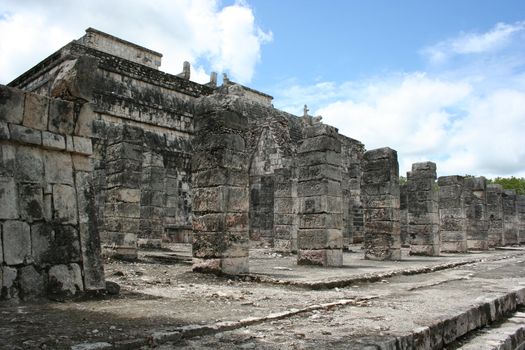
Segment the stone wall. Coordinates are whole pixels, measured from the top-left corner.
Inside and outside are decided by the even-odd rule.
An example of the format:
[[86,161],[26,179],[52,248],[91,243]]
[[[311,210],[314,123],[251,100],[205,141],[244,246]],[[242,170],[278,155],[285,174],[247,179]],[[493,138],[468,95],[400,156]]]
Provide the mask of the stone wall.
[[397,152],[389,148],[382,148],[365,152],[364,157],[361,191],[364,207],[364,239],[365,259],[382,260],[401,260],[399,196],[399,170],[397,158]]
[[[93,140],[95,189],[96,206],[98,210],[98,226],[106,253],[128,258],[135,258],[137,241],[147,245],[158,245],[161,241],[178,240],[188,241],[188,235],[191,231],[192,194],[191,187],[191,165],[194,101],[200,96],[211,94],[213,89],[163,72],[144,64],[111,55],[83,38],[68,45],[11,83],[25,89],[85,104],[90,110],[79,115],[78,128]],[[121,40],[118,45],[122,46],[131,45],[130,50],[140,48]],[[88,36],[94,33],[104,42],[104,34],[88,31]]]
[[503,211],[502,194],[503,190],[501,185],[495,184],[488,184],[487,187],[487,205],[488,243],[489,247],[493,247],[498,246],[502,244],[503,226]]
[[81,132],[78,124],[82,106],[59,99],[53,99],[0,86],[0,180],[1,184],[0,199],[0,263],[1,299],[20,299],[27,300],[41,296],[60,298],[76,295],[81,292],[104,289],[105,286],[96,221],[95,201],[92,184],[92,142]]
[[464,178],[461,176],[443,176],[438,178],[439,194],[439,212],[440,224],[441,246],[441,251],[446,252],[467,252],[467,222],[465,204],[465,197]]
[[408,215],[408,230],[410,246],[410,254],[415,255],[420,255],[439,256],[441,246],[439,228],[439,210],[438,197],[439,193],[436,183],[436,164],[431,162],[413,163],[412,170],[407,175]]

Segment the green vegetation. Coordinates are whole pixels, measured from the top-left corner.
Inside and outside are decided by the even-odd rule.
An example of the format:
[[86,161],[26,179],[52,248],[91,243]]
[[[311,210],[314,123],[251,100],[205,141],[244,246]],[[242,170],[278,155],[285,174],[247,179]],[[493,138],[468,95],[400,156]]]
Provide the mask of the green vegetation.
[[506,178],[498,177],[494,179],[488,179],[488,183],[495,184],[499,184],[505,189],[515,189],[517,193],[518,194],[525,195],[525,178],[518,178],[514,177]]
[[399,182],[400,186],[401,186],[407,183],[407,178],[403,176],[399,176]]

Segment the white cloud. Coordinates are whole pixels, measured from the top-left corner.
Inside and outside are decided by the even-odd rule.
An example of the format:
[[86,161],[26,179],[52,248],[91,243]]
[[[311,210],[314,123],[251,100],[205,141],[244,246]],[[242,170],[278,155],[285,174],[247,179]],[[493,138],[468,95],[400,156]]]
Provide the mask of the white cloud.
[[447,136],[454,119],[458,117],[458,111],[454,111],[471,92],[471,85],[465,82],[448,82],[428,77],[424,74],[416,73],[394,78],[390,81],[378,82],[363,82],[363,90],[368,92],[366,96],[362,96],[356,99],[350,96],[345,100],[337,101],[319,109],[317,113],[322,115],[325,122],[338,127],[343,134],[364,142],[367,149],[371,149],[388,146],[397,150],[401,160],[401,173],[409,169],[411,162],[429,160],[427,157],[438,156],[447,142]]
[[325,123],[338,127],[341,132],[364,143],[367,149],[388,146],[398,151],[401,176],[410,169],[412,163],[427,160],[436,162],[439,175],[463,174],[482,175],[489,177],[504,176],[525,176],[525,77],[525,45],[519,32],[525,32],[525,21],[514,24],[499,24],[485,34],[463,34],[432,46],[446,58],[463,55],[461,60],[449,59],[447,65],[435,67],[429,72],[391,73],[369,79],[341,82],[319,82],[310,86],[302,86],[293,81],[278,88],[279,93],[274,93],[276,106],[286,108],[290,113],[301,114],[303,103],[310,106],[314,114],[321,114]]
[[265,33],[256,24],[252,9],[243,2],[239,1],[232,5],[220,8],[218,0],[159,0],[154,2],[115,0],[109,4],[104,0],[82,1],[51,0],[44,2],[34,0],[20,1],[0,0],[0,82],[6,83],[70,41],[81,36],[87,27],[93,27],[163,53],[162,70],[175,74],[182,71],[182,61],[189,61],[193,67],[192,79],[203,83],[210,77],[203,71],[211,69],[228,72],[232,79],[244,83],[248,82],[252,79],[255,67],[260,59],[261,46],[272,39],[272,32]]
[[517,22],[513,24],[497,23],[494,28],[487,32],[479,34],[477,33],[462,33],[457,37],[445,40],[431,46],[425,48],[421,51],[433,63],[441,63],[445,61],[449,58],[455,55],[475,54],[486,53],[500,49],[508,44],[516,33],[521,32],[525,30],[525,22]]

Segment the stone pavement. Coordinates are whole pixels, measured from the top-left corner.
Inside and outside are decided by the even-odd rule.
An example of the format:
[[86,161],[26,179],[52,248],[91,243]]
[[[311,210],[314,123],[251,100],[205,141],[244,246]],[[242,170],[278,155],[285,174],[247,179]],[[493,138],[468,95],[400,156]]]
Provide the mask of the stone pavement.
[[[182,263],[170,264],[157,262],[158,256],[171,254],[167,252],[146,252],[136,264],[111,261],[106,264],[106,276],[123,287],[119,297],[56,303],[5,306],[0,309],[0,349],[125,349],[157,347],[161,349],[182,348],[216,348],[221,349],[244,348],[282,349],[335,348],[363,349],[372,344],[381,349],[440,349],[457,338],[491,322],[503,320],[525,301],[525,251],[520,249],[494,251],[437,257],[411,257],[404,255],[402,260],[397,263],[365,260],[358,246],[344,254],[343,267],[331,268],[297,266],[295,256],[287,256],[261,249],[251,249],[250,274],[236,278],[221,277],[192,273],[190,265]],[[190,252],[183,247],[175,247],[178,258]]]

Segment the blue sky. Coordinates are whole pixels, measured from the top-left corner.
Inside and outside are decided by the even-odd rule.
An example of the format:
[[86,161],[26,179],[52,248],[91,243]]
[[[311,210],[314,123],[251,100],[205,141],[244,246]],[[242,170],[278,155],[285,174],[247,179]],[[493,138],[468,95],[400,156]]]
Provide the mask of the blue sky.
[[234,80],[274,96],[274,106],[301,115],[303,105],[308,104],[313,114],[323,116],[323,121],[339,128],[343,134],[361,140],[368,149],[387,146],[398,150],[401,175],[405,173],[413,162],[432,160],[437,163],[439,175],[464,174],[495,176],[525,176],[525,139],[522,135],[525,127],[525,0],[429,0],[425,1],[349,0],[248,0],[244,1],[174,0],[141,1],[113,0],[110,7],[105,1],[27,0],[0,0],[0,84],[8,82],[71,40],[81,36],[85,28],[90,26],[164,53],[162,70],[173,74],[181,71],[184,59],[192,62],[192,80],[205,82],[210,71],[225,72]]

